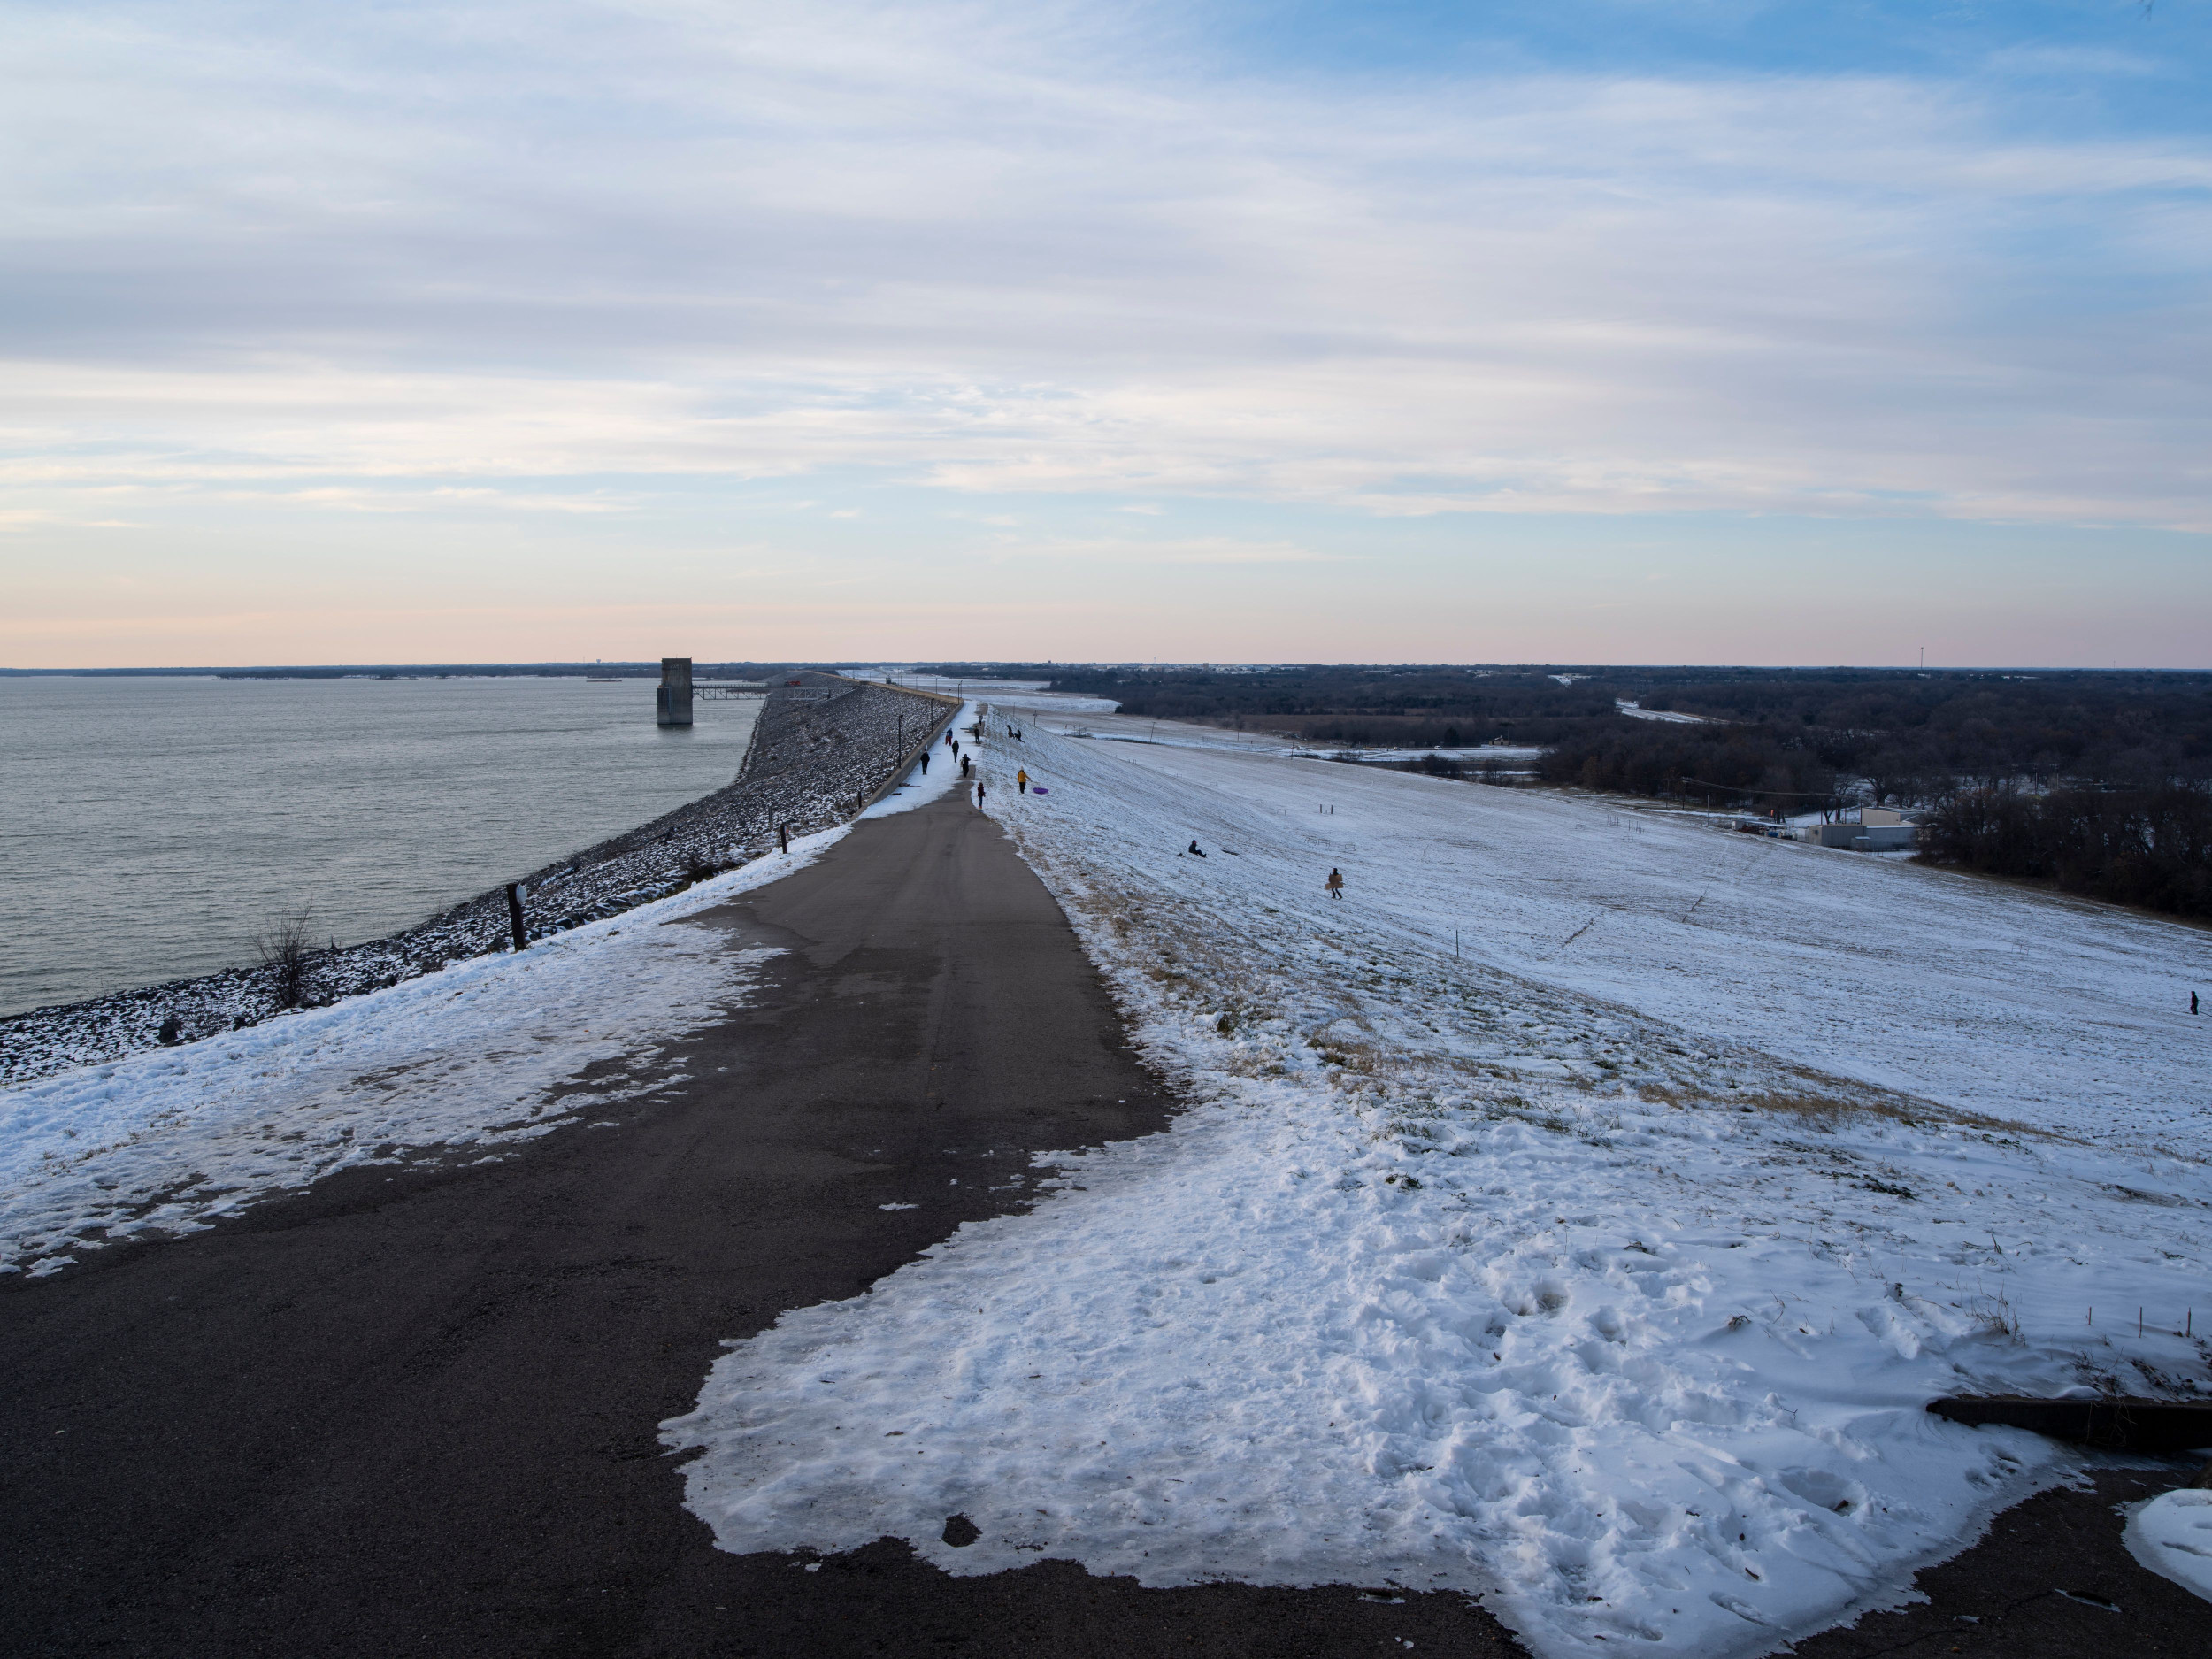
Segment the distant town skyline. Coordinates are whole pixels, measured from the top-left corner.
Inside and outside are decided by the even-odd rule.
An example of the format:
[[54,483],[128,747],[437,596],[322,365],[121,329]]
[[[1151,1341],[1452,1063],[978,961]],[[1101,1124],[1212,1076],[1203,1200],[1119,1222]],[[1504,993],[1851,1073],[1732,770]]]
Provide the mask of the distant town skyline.
[[1842,664],[2212,668],[2212,21],[2200,9],[2044,0],[1982,12],[1930,4],[1300,6],[416,4],[355,8],[4,1],[11,47],[0,232],[0,664],[15,668],[696,659]]

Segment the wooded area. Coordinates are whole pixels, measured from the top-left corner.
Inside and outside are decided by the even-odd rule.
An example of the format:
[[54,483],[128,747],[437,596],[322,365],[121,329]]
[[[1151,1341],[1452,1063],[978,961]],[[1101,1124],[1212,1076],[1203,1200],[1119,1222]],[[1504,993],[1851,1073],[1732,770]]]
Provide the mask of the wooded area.
[[[1056,690],[1117,699],[1125,713],[1279,733],[1319,745],[1465,748],[1497,740],[1543,748],[1538,775],[1551,784],[1790,812],[1873,803],[1921,810],[1923,857],[2181,914],[2212,915],[2212,674],[2200,672],[1311,664],[1268,667],[954,664],[939,672],[1046,680]],[[1660,721],[1622,711],[1621,703],[1698,717],[1694,721]]]

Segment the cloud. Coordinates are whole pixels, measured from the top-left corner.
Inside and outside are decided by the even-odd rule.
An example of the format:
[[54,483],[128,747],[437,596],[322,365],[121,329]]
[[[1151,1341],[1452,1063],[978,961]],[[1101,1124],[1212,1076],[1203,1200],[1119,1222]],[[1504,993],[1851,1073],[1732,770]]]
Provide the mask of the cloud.
[[1090,537],[1014,542],[1005,551],[1013,557],[1092,563],[1110,566],[1141,565],[1299,565],[1340,562],[1348,556],[1321,551],[1286,541],[1250,541],[1230,537],[1206,537],[1141,541],[1114,537]]
[[356,26],[319,10],[125,7],[34,14],[0,134],[25,163],[0,173],[10,284],[0,310],[0,478],[59,495],[96,488],[320,489],[387,511],[495,487],[518,511],[608,511],[583,479],[772,478],[868,467],[957,494],[1199,495],[1407,515],[1746,511],[2202,527],[2212,521],[2212,401],[2206,397],[2212,148],[2200,134],[2025,137],[1990,88],[1902,77],[1506,73],[1399,81],[1218,76],[1178,66],[1150,13],[1022,7],[699,6],[392,7]]

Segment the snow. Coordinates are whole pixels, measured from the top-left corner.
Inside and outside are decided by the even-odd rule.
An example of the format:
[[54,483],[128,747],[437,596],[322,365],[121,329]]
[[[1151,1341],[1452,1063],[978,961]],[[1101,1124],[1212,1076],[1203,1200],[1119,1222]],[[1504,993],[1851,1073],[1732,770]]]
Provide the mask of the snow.
[[1713,723],[1709,718],[1684,712],[1643,709],[1638,702],[1616,699],[1616,709],[1621,713],[1633,718],[1666,723],[1688,724]]
[[900,685],[941,693],[969,695],[995,706],[1062,713],[1111,712],[1119,707],[1118,700],[1049,690],[1049,681],[956,678],[890,666],[879,666],[852,671],[854,678],[879,677]]
[[478,956],[384,990],[174,1048],[155,1050],[0,1092],[0,1271],[52,1271],[103,1242],[194,1232],[264,1197],[357,1165],[488,1156],[684,1079],[655,1055],[743,1001],[755,967],[772,951],[730,952],[713,932],[679,925],[697,911],[804,866],[847,833],[840,827],[794,841],[790,856],[772,855],[673,895],[535,944],[526,953]]
[[2138,1563],[2212,1601],[2212,1490],[2200,1487],[2170,1491],[2133,1510],[2128,1521],[2124,1539]]
[[[958,759],[941,735],[931,744],[929,766],[926,772],[918,760],[897,786],[859,816],[866,819],[900,814],[941,798],[962,785]],[[964,753],[972,741],[967,730],[975,718],[975,704],[964,703],[950,725]]]
[[1040,714],[1111,714],[1121,707],[1118,700],[1081,694],[1055,692],[1040,688],[992,689],[979,700],[993,709],[1017,709]]
[[[2185,1017],[2186,981],[2212,977],[2212,940],[2201,933],[1937,872],[1739,836],[1618,803],[1214,749],[1077,741],[1031,726],[1025,744],[990,743],[991,804],[1099,961],[1143,1051],[1193,1102],[1167,1133],[1053,1157],[1052,1194],[1030,1212],[972,1225],[859,1298],[795,1311],[720,1359],[667,1443],[691,1449],[687,1500],[729,1550],[849,1549],[890,1534],[955,1574],[1059,1557],[1149,1583],[1388,1584],[1478,1594],[1540,1655],[1752,1654],[1907,1594],[1912,1572],[1969,1543],[1993,1511],[2067,1475],[2076,1454],[2020,1431],[1952,1425],[1922,1409],[1947,1392],[2185,1391],[2201,1386],[2206,1348],[2180,1335],[2212,1232],[2201,1087],[2207,1039]],[[998,786],[1018,763],[1053,792],[1042,801]],[[954,1513],[981,1530],[965,1548],[942,1540]],[[1343,902],[1320,890],[1332,864],[1350,880]]]

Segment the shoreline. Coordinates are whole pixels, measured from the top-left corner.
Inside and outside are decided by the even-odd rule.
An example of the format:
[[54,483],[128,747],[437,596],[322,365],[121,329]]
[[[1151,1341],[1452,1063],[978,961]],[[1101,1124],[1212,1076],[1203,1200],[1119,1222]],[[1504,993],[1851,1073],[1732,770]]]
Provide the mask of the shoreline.
[[[798,834],[848,818],[912,757],[896,734],[918,702],[933,711],[950,707],[930,694],[801,670],[809,687],[840,689],[828,702],[768,699],[733,783],[523,876],[527,936],[533,941],[666,897],[764,849],[780,825]],[[274,971],[265,964],[245,965],[0,1017],[0,1089],[160,1047],[171,1047],[400,984],[453,963],[511,949],[504,884],[448,906],[413,926],[376,938],[311,954],[303,999],[288,1008],[276,994]]]

